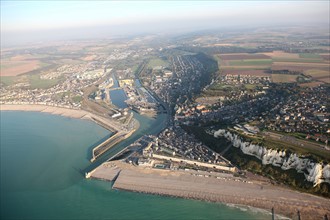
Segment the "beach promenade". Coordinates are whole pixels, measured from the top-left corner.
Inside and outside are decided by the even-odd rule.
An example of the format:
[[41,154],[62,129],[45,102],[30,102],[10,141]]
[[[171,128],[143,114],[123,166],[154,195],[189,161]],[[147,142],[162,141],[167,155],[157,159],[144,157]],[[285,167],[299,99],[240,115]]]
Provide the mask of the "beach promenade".
[[116,179],[114,183],[113,188],[117,189],[170,196],[224,203],[250,206],[270,211],[273,207],[276,214],[284,215],[290,218],[297,218],[297,212],[299,209],[302,219],[323,219],[324,215],[330,216],[330,200],[325,198],[299,192],[283,187],[273,185],[266,180],[254,178],[243,178],[231,176],[227,174],[177,170],[167,170],[155,169],[131,165],[120,161],[114,161],[110,162],[106,162],[90,173],[90,177],[100,179],[111,181]]

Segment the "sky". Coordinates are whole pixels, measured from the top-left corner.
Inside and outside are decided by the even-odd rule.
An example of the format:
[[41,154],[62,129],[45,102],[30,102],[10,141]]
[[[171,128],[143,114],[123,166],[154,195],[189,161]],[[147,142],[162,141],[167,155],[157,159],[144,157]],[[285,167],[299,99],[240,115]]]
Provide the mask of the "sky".
[[330,4],[328,0],[322,1],[248,1],[128,1],[66,1],[62,0],[44,1],[37,1],[1,0],[1,35],[5,43],[13,43],[21,41],[35,41],[55,38],[94,37],[109,37],[119,35],[142,33],[161,33],[199,29],[218,28],[232,26],[241,26],[287,24],[325,24],[329,22],[329,12]]

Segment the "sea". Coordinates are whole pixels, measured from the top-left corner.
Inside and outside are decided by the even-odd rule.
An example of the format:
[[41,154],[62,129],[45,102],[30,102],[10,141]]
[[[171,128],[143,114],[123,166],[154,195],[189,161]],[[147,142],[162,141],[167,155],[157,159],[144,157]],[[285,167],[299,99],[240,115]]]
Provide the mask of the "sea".
[[153,119],[135,115],[141,125],[139,130],[127,140],[116,146],[93,165],[90,161],[92,148],[102,140],[111,135],[109,131],[90,121],[70,118],[38,112],[27,112],[3,111],[0,113],[1,131],[0,141],[1,147],[1,205],[1,219],[89,219],[200,219],[271,219],[271,214],[252,208],[235,206],[223,204],[131,192],[112,189],[112,183],[103,181],[84,178],[84,173],[106,160],[106,158],[116,153],[142,135],[148,133],[156,133],[163,128],[162,121],[166,120],[163,115]]

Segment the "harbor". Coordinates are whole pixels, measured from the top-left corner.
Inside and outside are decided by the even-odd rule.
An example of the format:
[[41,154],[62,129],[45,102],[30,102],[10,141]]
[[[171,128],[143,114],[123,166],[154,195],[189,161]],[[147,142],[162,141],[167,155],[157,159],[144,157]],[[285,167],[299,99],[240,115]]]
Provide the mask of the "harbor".
[[[95,166],[115,154],[123,148],[133,142],[143,132],[151,133],[161,128],[161,123],[165,115],[161,115],[161,119],[155,120],[140,115],[135,116],[141,123],[139,129],[127,139],[110,149],[98,158],[94,163],[90,163],[90,153],[92,148],[97,142],[110,134],[107,130],[88,120],[79,120],[55,115],[36,112],[8,111],[1,111],[1,126],[7,126],[1,137],[1,182],[2,186],[1,199],[6,202],[1,203],[1,219],[108,219],[109,215],[113,219],[131,219],[133,215],[135,219],[162,219],[165,214],[171,219],[196,218],[219,219],[219,216],[249,218],[260,220],[265,219],[269,214],[257,214],[253,211],[243,211],[238,208],[230,207],[226,205],[144,194],[111,189],[112,182],[105,181],[85,179],[82,172],[87,168],[92,171],[91,165]],[[116,177],[114,173],[110,178]],[[18,132],[21,138],[17,138]],[[30,148],[24,148],[27,144]],[[30,126],[33,121],[34,126]]]

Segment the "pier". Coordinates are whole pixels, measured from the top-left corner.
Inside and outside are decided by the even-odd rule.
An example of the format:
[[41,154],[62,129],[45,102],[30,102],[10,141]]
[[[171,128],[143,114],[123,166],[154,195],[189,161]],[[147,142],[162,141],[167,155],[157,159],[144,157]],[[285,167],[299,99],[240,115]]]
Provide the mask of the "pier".
[[92,152],[92,157],[91,162],[93,162],[99,157],[112,147],[123,140],[129,137],[135,132],[138,127],[137,125],[136,127],[132,128],[129,132],[121,131],[117,132],[109,138],[94,148]]
[[126,133],[122,132],[116,132],[116,133],[106,140],[94,148],[92,152],[92,157],[91,162],[94,162],[95,160],[109,149],[122,140],[125,139],[126,135]]

